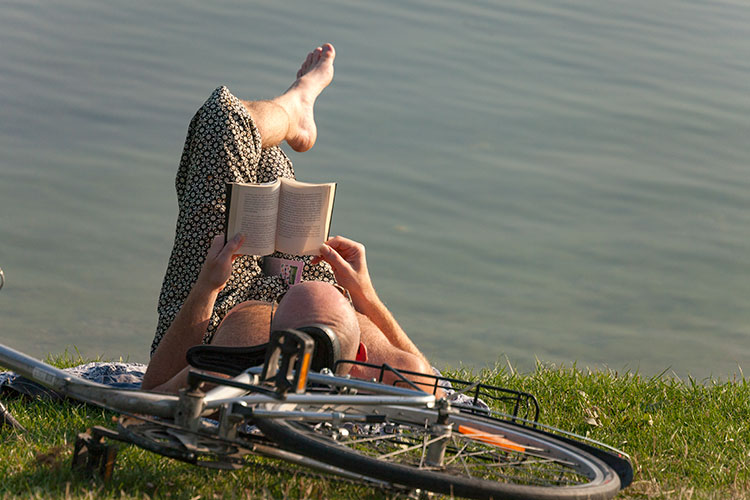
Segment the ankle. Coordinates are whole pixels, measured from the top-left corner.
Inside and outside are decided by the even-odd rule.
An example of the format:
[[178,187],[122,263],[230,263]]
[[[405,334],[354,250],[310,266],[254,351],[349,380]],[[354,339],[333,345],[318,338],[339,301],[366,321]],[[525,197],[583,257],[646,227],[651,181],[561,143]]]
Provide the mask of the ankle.
[[295,105],[294,100],[287,95],[288,92],[270,101],[273,104],[285,114],[287,119],[287,129],[284,135],[284,140],[288,141],[290,137],[294,137],[297,133],[300,112],[299,110],[299,106]]

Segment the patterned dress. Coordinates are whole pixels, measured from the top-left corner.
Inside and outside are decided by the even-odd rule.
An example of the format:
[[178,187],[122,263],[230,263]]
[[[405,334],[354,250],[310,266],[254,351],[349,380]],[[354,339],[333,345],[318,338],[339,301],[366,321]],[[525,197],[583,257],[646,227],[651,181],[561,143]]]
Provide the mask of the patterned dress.
[[[265,183],[280,177],[295,178],[291,161],[278,146],[261,149],[261,137],[247,109],[227,88],[222,86],[216,89],[191,120],[176,179],[179,212],[173,248],[162,287],[158,305],[159,320],[151,349],[152,355],[183,304],[198,276],[213,237],[224,232],[225,208],[225,183],[230,182]],[[209,342],[221,320],[235,305],[248,300],[272,301],[288,287],[279,276],[264,276],[261,271],[262,258],[257,256],[242,256],[235,260],[231,277],[217,299],[212,317],[203,339],[204,343]],[[325,262],[312,267],[309,263],[310,257],[292,256],[278,253],[273,256],[306,261],[302,279],[334,282],[333,272]]]

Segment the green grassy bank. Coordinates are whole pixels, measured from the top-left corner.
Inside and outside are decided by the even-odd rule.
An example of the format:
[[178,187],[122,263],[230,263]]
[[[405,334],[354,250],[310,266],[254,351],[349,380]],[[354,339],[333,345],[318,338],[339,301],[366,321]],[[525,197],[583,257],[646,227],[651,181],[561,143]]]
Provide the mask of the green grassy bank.
[[[452,375],[528,392],[536,396],[542,408],[540,422],[594,438],[622,449],[633,457],[636,474],[634,483],[617,497],[624,499],[711,499],[750,498],[750,384],[744,377],[726,381],[708,380],[680,380],[664,376],[652,377],[540,364],[534,372],[520,374],[504,367],[473,373],[464,370],[452,371]],[[242,498],[392,498],[393,494],[334,480],[326,481],[275,461],[254,458],[245,469],[231,472],[207,470],[157,456],[131,446],[121,446],[112,480],[108,484],[71,471],[70,463],[75,435],[91,425],[110,425],[113,414],[89,406],[7,398],[4,405],[28,431],[21,435],[6,427],[0,431],[0,498],[183,498],[187,499]],[[59,366],[75,365],[79,360],[64,356],[52,361]]]

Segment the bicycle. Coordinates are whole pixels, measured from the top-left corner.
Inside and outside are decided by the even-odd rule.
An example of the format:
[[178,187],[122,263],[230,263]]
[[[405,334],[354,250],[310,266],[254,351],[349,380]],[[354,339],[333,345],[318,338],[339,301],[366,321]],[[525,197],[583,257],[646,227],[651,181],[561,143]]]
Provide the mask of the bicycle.
[[[537,399],[526,393],[433,375],[402,372],[383,364],[379,381],[387,372],[395,375],[398,383],[391,385],[334,375],[344,364],[359,363],[340,359],[327,367],[314,366],[317,359],[331,358],[330,352],[316,355],[316,339],[318,351],[327,351],[319,339],[336,337],[326,326],[318,325],[304,329],[273,332],[262,365],[240,370],[223,369],[231,378],[192,371],[186,389],[175,395],[112,388],[74,376],[0,344],[0,365],[69,397],[121,413],[117,430],[97,426],[78,436],[73,464],[99,470],[106,476],[111,474],[115,458],[113,448],[105,444],[105,438],[130,443],[165,456],[206,467],[235,469],[243,466],[245,455],[260,454],[380,487],[424,491],[471,498],[553,499],[610,498],[632,481],[633,471],[627,455],[603,444],[539,424]],[[507,407],[507,412],[479,408],[472,404],[457,404],[436,396],[445,382],[450,382],[475,403],[481,398]],[[406,376],[415,375],[433,382],[416,384]],[[210,390],[201,390],[204,383],[215,384]]]

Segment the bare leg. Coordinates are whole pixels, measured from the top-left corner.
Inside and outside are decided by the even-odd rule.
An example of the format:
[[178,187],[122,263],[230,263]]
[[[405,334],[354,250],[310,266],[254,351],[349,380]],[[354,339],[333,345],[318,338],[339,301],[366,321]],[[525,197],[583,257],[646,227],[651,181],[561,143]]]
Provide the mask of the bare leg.
[[317,135],[313,109],[317,97],[332,80],[334,71],[333,64],[335,57],[335,48],[330,44],[324,44],[308,54],[297,74],[297,79],[284,94],[269,101],[242,101],[250,113],[262,139],[262,147],[276,146],[285,140],[293,150],[300,152],[307,151],[314,146]]

